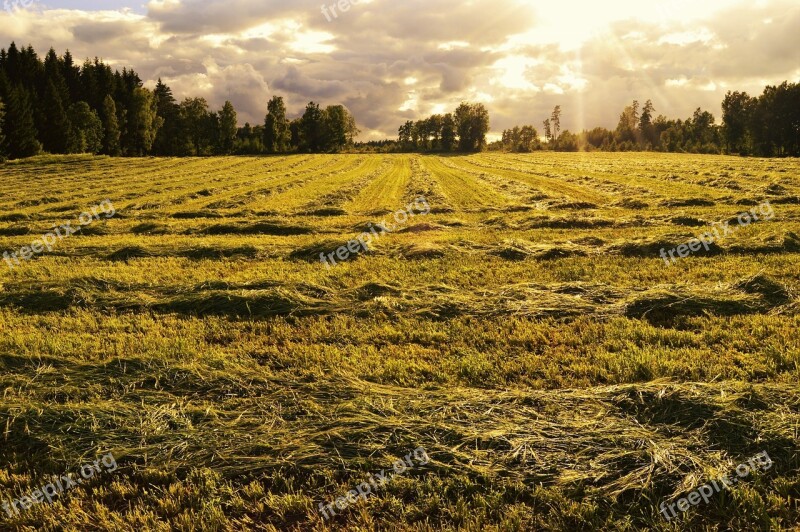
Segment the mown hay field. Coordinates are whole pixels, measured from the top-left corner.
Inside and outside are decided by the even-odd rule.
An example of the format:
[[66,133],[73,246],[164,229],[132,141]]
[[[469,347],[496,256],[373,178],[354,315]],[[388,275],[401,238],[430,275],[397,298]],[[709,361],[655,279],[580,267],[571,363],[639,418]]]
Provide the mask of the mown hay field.
[[[37,158],[0,165],[0,251],[14,252],[108,198],[116,210],[13,269],[0,261],[0,502],[12,500],[111,451],[120,467],[66,492],[59,500],[16,513],[0,512],[1,530],[793,530],[800,524],[800,322],[800,161],[661,154],[484,154],[461,157],[402,155],[295,155],[286,157],[186,159]],[[668,522],[658,505],[674,501],[765,450],[774,463]],[[318,506],[329,503],[421,446],[431,460],[397,477],[367,498],[325,521]],[[773,213],[671,266],[658,255],[769,201]],[[318,258],[388,220],[420,196],[430,207],[372,241],[369,250],[327,268]]]

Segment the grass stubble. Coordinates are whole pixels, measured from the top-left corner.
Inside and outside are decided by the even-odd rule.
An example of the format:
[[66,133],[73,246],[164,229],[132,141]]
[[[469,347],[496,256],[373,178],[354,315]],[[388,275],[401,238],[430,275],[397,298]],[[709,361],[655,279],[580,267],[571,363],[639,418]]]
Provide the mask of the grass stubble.
[[[0,270],[0,497],[7,501],[76,466],[113,451],[121,469],[74,489],[64,499],[0,519],[2,530],[793,530],[800,524],[800,347],[797,291],[800,222],[798,162],[652,154],[485,154],[471,157],[335,156],[122,161],[108,158],[51,157],[0,166],[0,244],[13,250],[102,195],[112,197],[119,216],[12,271]],[[315,260],[422,194],[433,207],[425,221],[382,238],[370,253],[329,270]],[[726,220],[764,199],[775,205],[775,219],[743,229],[709,253],[666,266],[657,251],[688,241],[712,221]],[[658,512],[659,503],[679,497],[763,450],[775,464],[668,524]],[[419,446],[432,459],[326,523],[316,508]]]

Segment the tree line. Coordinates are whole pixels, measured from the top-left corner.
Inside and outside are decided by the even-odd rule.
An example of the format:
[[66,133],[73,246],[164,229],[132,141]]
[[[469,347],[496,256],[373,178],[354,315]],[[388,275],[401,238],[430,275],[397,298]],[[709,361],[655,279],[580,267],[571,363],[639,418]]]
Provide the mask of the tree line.
[[489,113],[483,104],[474,104],[466,102],[462,102],[453,113],[442,115],[434,115],[426,119],[416,121],[408,121],[399,128],[396,147],[397,151],[450,152],[456,151],[465,152],[476,152],[485,149],[487,145],[486,136],[489,131]]
[[474,152],[489,149],[523,152],[545,149],[560,151],[656,151],[769,156],[800,156],[800,84],[790,83],[766,87],[762,95],[753,97],[743,92],[728,92],[722,104],[722,124],[717,124],[714,115],[699,108],[687,120],[675,120],[656,114],[655,105],[648,99],[642,107],[637,100],[623,110],[614,131],[600,127],[576,133],[561,130],[562,109],[558,105],[543,123],[543,137],[533,125],[519,126],[503,131],[501,140],[488,145],[489,113],[483,104],[462,102],[454,112],[405,123],[398,130],[398,139],[354,144],[358,131],[354,116],[342,105],[321,106],[311,101],[300,117],[289,120],[283,98],[275,95],[268,103],[264,124],[238,126],[235,108],[228,100],[219,111],[212,111],[204,98],[187,98],[177,103],[169,86],[159,80],[154,90],[148,90],[134,69],[113,70],[97,58],[77,65],[68,50],[60,58],[52,48],[42,60],[31,46],[19,50],[13,41],[8,49],[0,49],[0,158],[22,158],[45,152],[57,154],[88,153],[115,156],[169,156],[248,155],[306,152],[328,153],[346,150],[424,152]]
[[154,90],[148,90],[134,70],[125,68],[119,73],[98,59],[77,65],[68,50],[60,58],[51,47],[42,61],[31,46],[19,50],[13,41],[8,49],[0,49],[0,158],[24,158],[46,152],[56,154],[85,153],[119,156],[192,156],[302,152],[336,152],[351,146],[358,131],[354,118],[343,105],[323,107],[310,101],[301,117],[289,121],[282,97],[276,96],[269,101],[263,125],[239,127],[234,106],[228,100],[219,111],[212,111],[204,98],[187,98],[177,103],[169,86],[159,80]]
[[561,107],[557,106],[550,117],[543,122],[544,142],[533,125],[519,126],[503,131],[501,140],[489,145],[489,149],[517,152],[528,152],[545,149],[558,151],[656,151],[689,153],[754,155],[767,157],[800,156],[800,85],[786,82],[778,86],[767,86],[761,96],[753,97],[743,92],[728,92],[722,104],[722,124],[717,125],[714,115],[699,108],[686,120],[673,120],[661,115],[655,116],[656,110],[652,101],[648,99],[642,107],[636,100],[622,111],[616,129],[612,130],[600,127],[574,134],[568,131],[560,132]]

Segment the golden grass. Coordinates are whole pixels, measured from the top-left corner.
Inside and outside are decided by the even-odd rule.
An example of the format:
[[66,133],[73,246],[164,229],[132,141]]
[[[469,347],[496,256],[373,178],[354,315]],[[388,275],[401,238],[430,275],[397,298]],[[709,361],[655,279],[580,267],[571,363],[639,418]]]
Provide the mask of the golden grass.
[[[800,232],[800,162],[654,154],[485,154],[465,156],[359,155],[129,160],[82,156],[42,157],[0,165],[0,251],[20,249],[56,223],[75,220],[80,212],[109,197],[119,213],[11,271],[0,261],[0,499],[16,497],[111,451],[121,468],[71,492],[64,499],[0,521],[1,530],[794,530],[800,523],[800,319],[798,308]],[[776,465],[669,524],[658,515],[658,504],[686,493],[760,451],[767,451]],[[326,523],[316,509],[421,445],[433,460]],[[776,215],[715,244],[711,251],[666,266],[658,250],[674,247],[768,198]],[[332,251],[422,194],[433,209],[376,240],[368,253],[327,270],[318,253]]]

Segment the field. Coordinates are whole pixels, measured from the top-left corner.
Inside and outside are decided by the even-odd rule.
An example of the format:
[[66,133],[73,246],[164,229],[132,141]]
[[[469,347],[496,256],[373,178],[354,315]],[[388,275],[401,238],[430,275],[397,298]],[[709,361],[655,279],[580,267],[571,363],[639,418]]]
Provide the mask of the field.
[[[1,530],[709,530],[792,530],[800,526],[800,178],[800,161],[663,154],[483,154],[461,157],[402,155],[295,155],[286,157],[187,159],[36,158],[0,165],[0,251],[15,252],[109,198],[115,210],[12,269],[0,260],[0,502],[11,501],[110,452],[120,467],[77,486],[54,502],[14,513],[0,511]],[[766,450],[774,464],[668,521],[658,512],[662,502],[670,503]],[[421,446],[430,458],[327,521],[318,510]],[[659,255],[753,208],[762,219],[670,265]],[[318,258],[387,222],[397,226],[373,239],[369,250],[327,268]],[[430,209],[399,223],[393,215],[422,196]]]

